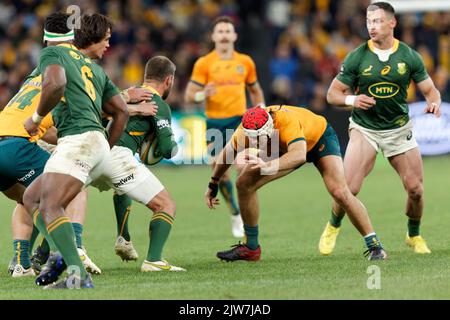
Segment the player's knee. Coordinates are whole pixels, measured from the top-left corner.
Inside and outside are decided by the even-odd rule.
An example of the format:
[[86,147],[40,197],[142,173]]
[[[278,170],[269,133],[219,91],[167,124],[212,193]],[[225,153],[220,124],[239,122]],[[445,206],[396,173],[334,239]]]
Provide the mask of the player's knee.
[[407,188],[408,197],[411,199],[416,201],[421,199],[423,195],[423,185],[420,183],[413,183],[415,184],[408,185]]
[[254,184],[252,180],[248,175],[243,174],[239,176],[236,181],[236,187],[238,192],[245,192],[251,190],[254,186]]
[[166,196],[159,197],[158,199],[153,199],[147,206],[154,212],[164,212],[174,217],[175,217],[176,208],[176,204],[174,200],[168,195],[164,195]]
[[345,204],[346,203],[350,200],[351,194],[349,189],[343,186],[337,186],[330,189],[330,193],[337,203],[341,204]]
[[38,208],[39,204],[39,198],[32,192],[28,192],[28,188],[24,193],[23,198],[23,204],[28,213],[32,213]]

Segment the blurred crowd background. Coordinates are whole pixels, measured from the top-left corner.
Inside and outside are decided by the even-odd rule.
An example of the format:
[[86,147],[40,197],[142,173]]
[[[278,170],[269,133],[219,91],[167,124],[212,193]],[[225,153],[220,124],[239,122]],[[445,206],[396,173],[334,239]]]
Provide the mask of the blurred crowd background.
[[[365,22],[365,10],[370,1],[338,0],[221,0],[177,0],[171,1],[153,0],[71,1],[1,0],[0,5],[0,103],[1,109],[18,89],[22,81],[36,65],[42,45],[43,22],[46,16],[56,10],[65,10],[68,5],[77,4],[83,12],[100,12],[111,18],[115,24],[109,49],[101,63],[112,80],[121,88],[140,84],[143,76],[143,69],[147,59],[156,54],[165,54],[177,64],[176,84],[169,98],[169,102],[174,110],[183,111],[199,110],[200,106],[185,104],[182,98],[196,58],[213,49],[210,39],[210,22],[219,15],[228,15],[234,19],[239,37],[236,46],[237,50],[251,55],[255,61],[259,79],[268,103],[284,103],[306,106],[319,113],[326,112],[327,106],[325,98],[327,89],[339,69],[340,63],[348,53],[368,38]],[[450,12],[430,12],[426,13],[410,13],[398,15],[396,37],[418,50],[424,59],[427,69],[441,93],[444,101],[450,102]],[[422,99],[411,85],[409,96],[410,102]]]

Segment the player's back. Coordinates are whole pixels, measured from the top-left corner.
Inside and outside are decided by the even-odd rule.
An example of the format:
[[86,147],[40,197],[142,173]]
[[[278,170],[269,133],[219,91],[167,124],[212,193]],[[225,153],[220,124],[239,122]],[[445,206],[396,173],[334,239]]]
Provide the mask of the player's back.
[[[12,136],[30,138],[30,136],[24,127],[24,123],[36,110],[40,100],[42,76],[35,69],[25,80],[25,81],[18,92],[8,103],[0,114],[0,136]],[[52,115],[49,113],[42,121],[39,127],[39,134],[31,140],[37,140],[44,135],[47,129],[53,125]]]
[[300,128],[307,145],[307,150],[310,151],[314,146],[326,130],[327,122],[325,118],[305,108],[301,107],[282,105],[273,105],[266,108],[272,115],[274,123],[274,128],[278,129],[280,133],[280,147],[287,150],[288,145],[293,142],[291,139],[299,139],[303,136],[294,137],[300,133],[298,133],[297,127]]
[[56,125],[58,129],[58,136],[61,137],[68,135],[79,134],[89,131],[99,131],[104,132],[101,122],[102,102],[107,100],[118,92],[101,67],[78,50],[75,46],[68,44],[61,44],[56,46],[52,46],[45,48],[41,51],[40,63],[38,69],[42,73],[47,65],[57,64],[63,66],[65,70],[66,80],[67,80],[64,93],[64,98],[60,104],[54,109],[54,117]]

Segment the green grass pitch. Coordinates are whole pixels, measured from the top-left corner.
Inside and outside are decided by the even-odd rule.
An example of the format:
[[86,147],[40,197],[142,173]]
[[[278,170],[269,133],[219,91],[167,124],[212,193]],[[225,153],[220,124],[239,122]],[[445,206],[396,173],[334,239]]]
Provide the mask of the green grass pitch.
[[[167,260],[188,270],[184,273],[162,273],[140,274],[139,268],[147,253],[149,212],[143,205],[134,204],[129,224],[133,242],[140,255],[138,262],[124,263],[114,254],[115,226],[111,192],[101,193],[91,188],[89,194],[88,213],[84,234],[84,243],[91,258],[102,268],[103,275],[93,277],[96,288],[91,290],[48,292],[34,285],[33,278],[13,279],[5,272],[12,253],[10,218],[14,203],[0,195],[2,221],[0,235],[0,299],[450,299],[450,289],[450,157],[424,158],[425,184],[425,211],[421,230],[433,253],[425,256],[416,255],[404,243],[406,220],[404,213],[405,193],[397,175],[384,159],[380,159],[363,187],[360,197],[368,209],[376,230],[389,254],[389,260],[375,263],[363,259],[364,244],[362,239],[346,217],[344,221],[335,252],[329,257],[320,257],[317,247],[319,238],[330,213],[330,200],[319,174],[313,165],[307,165],[290,175],[268,185],[259,192],[261,210],[260,237],[262,248],[262,260],[256,263],[248,262],[224,263],[215,258],[216,251],[225,249],[237,241],[231,236],[228,211],[223,204],[216,211],[210,211],[203,202],[203,196],[211,170],[205,166],[170,167],[158,166],[153,170],[170,191],[178,206],[175,224],[163,255]],[[381,273],[381,289],[367,289],[368,267],[373,264],[379,265]]]

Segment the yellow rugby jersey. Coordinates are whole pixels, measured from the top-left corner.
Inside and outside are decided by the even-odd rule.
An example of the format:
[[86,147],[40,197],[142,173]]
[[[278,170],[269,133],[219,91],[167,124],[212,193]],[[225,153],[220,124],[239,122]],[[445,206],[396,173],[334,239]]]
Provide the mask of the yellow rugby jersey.
[[[270,112],[274,122],[274,129],[278,129],[279,135],[280,155],[281,155],[287,152],[289,144],[303,139],[306,143],[308,152],[314,147],[325,131],[327,126],[327,122],[325,118],[314,113],[305,108],[292,106],[280,105],[274,105],[266,108],[266,110]],[[235,150],[241,150],[249,146],[249,143],[242,128],[242,123],[232,137],[232,145]],[[242,146],[243,142],[246,146]]]
[[22,86],[19,91],[8,103],[0,114],[0,136],[9,136],[26,137],[33,142],[39,140],[54,123],[50,112],[43,120],[39,128],[39,134],[35,136],[31,137],[25,129],[23,125],[26,120],[33,115],[37,108],[40,100],[42,76],[40,75],[29,77]]
[[233,57],[229,60],[222,60],[215,50],[210,53],[202,57],[195,63],[190,81],[202,86],[212,83],[216,86],[217,92],[216,94],[207,98],[205,102],[205,113],[208,118],[226,118],[243,115],[246,110],[246,85],[251,85],[257,82],[256,68],[252,59],[247,55],[233,51]]

